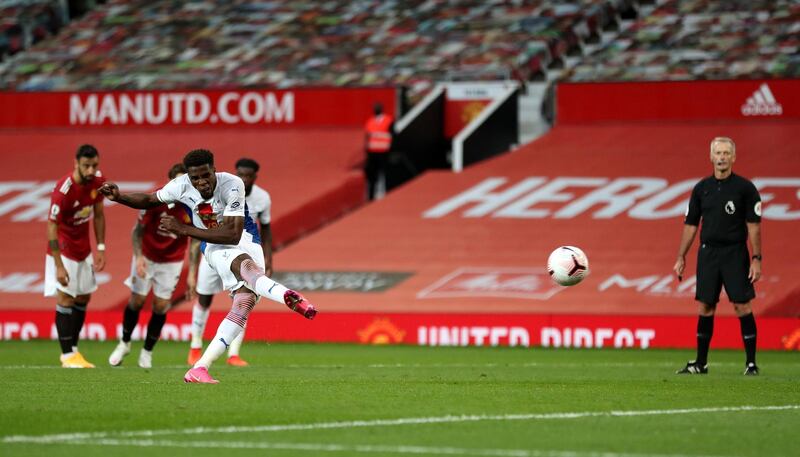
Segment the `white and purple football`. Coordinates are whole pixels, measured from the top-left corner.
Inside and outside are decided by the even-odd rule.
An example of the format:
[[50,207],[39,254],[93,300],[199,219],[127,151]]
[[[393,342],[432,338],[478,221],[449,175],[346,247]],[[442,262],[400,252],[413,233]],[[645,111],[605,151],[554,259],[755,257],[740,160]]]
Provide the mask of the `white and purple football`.
[[548,272],[553,281],[562,286],[572,286],[577,284],[583,280],[589,273],[589,264],[588,259],[584,252],[579,248],[572,246],[562,246],[555,249],[548,258],[547,267]]

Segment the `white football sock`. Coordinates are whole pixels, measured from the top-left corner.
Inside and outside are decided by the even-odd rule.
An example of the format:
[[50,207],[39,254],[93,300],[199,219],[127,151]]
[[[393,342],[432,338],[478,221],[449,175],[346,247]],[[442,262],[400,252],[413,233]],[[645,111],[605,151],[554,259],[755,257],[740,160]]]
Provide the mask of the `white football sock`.
[[228,357],[238,356],[244,338],[246,326],[242,331],[233,341],[230,345],[228,352]]
[[201,349],[203,345],[203,334],[206,326],[210,311],[210,308],[207,309],[202,307],[199,303],[195,303],[192,310],[191,335],[192,335],[191,340],[190,347],[194,349]]
[[220,324],[214,339],[210,342],[199,361],[193,367],[202,367],[209,368],[214,361],[219,358],[236,338],[244,329],[237,324],[226,318]]
[[278,283],[265,275],[264,270],[256,262],[251,259],[246,259],[241,263],[240,270],[240,276],[248,285],[253,290],[260,296],[267,297],[274,301],[285,304],[284,299],[284,294],[289,289]]
[[261,276],[256,281],[255,286],[255,290],[257,294],[268,298],[279,303],[284,304],[284,295],[288,288],[266,276]]

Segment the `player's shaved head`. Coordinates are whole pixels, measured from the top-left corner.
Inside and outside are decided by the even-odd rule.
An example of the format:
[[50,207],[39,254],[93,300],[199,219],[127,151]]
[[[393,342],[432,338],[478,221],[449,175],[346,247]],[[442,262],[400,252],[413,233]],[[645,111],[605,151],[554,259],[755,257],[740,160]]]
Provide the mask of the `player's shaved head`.
[[213,155],[210,150],[202,149],[195,149],[186,154],[183,160],[183,164],[187,170],[192,167],[207,165],[213,167],[214,163],[214,159]]

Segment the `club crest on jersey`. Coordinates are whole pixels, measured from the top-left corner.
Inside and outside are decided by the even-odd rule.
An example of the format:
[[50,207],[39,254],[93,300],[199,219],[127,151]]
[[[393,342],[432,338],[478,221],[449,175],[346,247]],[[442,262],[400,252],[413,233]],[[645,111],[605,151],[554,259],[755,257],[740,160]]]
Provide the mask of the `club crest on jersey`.
[[733,202],[729,200],[725,205],[725,210],[727,214],[732,215],[734,214],[736,210],[735,206]]
[[207,228],[213,228],[218,226],[216,216],[213,211],[212,205],[207,203],[203,203],[198,205],[196,209],[198,216],[203,223]]

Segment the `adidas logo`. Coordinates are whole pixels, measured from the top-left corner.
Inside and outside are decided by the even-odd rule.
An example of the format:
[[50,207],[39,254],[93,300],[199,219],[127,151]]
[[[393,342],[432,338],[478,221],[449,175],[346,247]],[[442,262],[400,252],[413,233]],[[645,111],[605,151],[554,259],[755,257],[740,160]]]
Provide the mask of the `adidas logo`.
[[747,100],[745,104],[741,106],[741,111],[744,116],[777,116],[782,115],[782,105],[777,102],[767,83],[763,83]]

